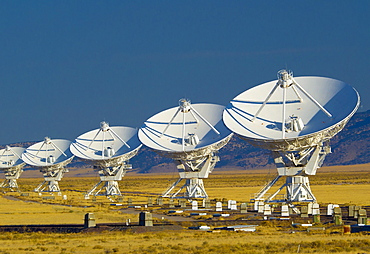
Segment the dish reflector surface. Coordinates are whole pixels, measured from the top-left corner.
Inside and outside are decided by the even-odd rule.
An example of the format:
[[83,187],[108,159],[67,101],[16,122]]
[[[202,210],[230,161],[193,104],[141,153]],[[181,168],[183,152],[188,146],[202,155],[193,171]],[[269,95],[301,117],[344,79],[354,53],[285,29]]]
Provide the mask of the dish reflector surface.
[[[135,150],[141,146],[141,142],[139,140],[137,136],[137,129],[129,127],[125,127],[117,126],[110,127],[106,122],[101,122],[102,128],[93,130],[83,134],[76,138],[76,140],[72,143],[71,148],[72,153],[78,157],[87,160],[108,160],[122,156],[123,156]],[[131,158],[124,158],[127,160]],[[131,157],[135,155],[134,153]]]
[[[190,107],[174,107],[163,111],[153,116],[147,120],[139,131],[138,135],[141,142],[152,149],[169,153],[184,153],[205,148],[225,139],[232,135],[231,131],[227,129],[222,120],[222,113],[225,107],[220,105],[203,103],[193,104],[189,103]],[[180,100],[180,103],[184,101]]]
[[20,147],[11,147],[7,146],[7,147],[1,150],[0,151],[0,170],[3,169],[9,169],[13,167],[17,166],[24,163],[25,162],[21,159],[22,153],[27,149]]
[[[340,131],[351,116],[355,113],[359,106],[360,99],[356,90],[349,85],[341,81],[329,78],[309,76],[304,77],[297,77],[293,79],[303,90],[287,87],[285,96],[281,85],[273,90],[279,80],[272,81],[262,84],[249,89],[235,97],[226,108],[223,115],[224,122],[228,128],[254,145],[271,150],[294,150],[302,148],[310,147],[330,138]],[[324,109],[319,109],[321,105]],[[284,124],[285,131],[282,130]]]
[[69,148],[71,141],[62,139],[53,139],[45,138],[45,140],[41,142],[35,144],[28,147],[22,155],[23,161],[32,166],[39,167],[46,167],[59,164],[71,159],[73,156]]

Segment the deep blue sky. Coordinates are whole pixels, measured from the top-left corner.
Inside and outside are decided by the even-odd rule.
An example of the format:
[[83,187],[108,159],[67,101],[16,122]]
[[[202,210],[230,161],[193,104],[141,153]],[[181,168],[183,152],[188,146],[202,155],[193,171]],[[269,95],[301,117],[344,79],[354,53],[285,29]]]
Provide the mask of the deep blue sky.
[[370,109],[369,95],[370,89],[370,1],[156,1],[12,1],[4,1],[0,1],[0,51],[1,119],[0,144],[28,141],[41,141],[44,137],[73,139],[85,132],[99,127],[100,121],[104,120],[113,125],[140,127],[147,118],[165,109],[175,106],[180,98],[187,97],[193,102],[211,102],[225,105],[236,95],[253,86],[275,79],[277,70],[288,67],[297,76],[315,75],[335,78],[353,85],[362,97],[361,111]]

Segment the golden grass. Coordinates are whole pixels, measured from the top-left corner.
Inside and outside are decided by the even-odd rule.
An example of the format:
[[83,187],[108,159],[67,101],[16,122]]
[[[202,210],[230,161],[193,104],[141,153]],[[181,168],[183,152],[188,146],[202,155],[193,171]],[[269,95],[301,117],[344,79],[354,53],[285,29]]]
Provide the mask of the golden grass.
[[318,201],[322,203],[350,204],[363,205],[370,205],[370,184],[343,184],[341,185],[312,185],[311,188]]
[[298,249],[300,253],[366,253],[370,245],[370,241],[367,236],[358,234],[346,235],[330,235],[326,234],[314,235],[309,235],[306,233],[284,234],[287,236],[282,238],[282,233],[270,227],[267,233],[241,233],[227,232],[213,233],[194,231],[168,232],[134,234],[129,232],[106,232],[94,234],[60,234],[26,233],[21,234],[13,233],[5,233],[0,236],[1,245],[0,249],[1,253],[121,253],[297,253]]
[[[82,223],[84,214],[88,212],[94,212],[101,223],[123,221],[127,219],[138,221],[132,215],[122,216],[117,207],[110,206],[110,201],[104,197],[97,197],[96,202],[84,199],[84,193],[88,190],[98,181],[98,177],[76,178],[65,177],[59,184],[64,196],[67,195],[68,200],[64,201],[61,196],[55,196],[55,200],[45,200],[32,191],[38,182],[36,178],[21,178],[18,182],[22,191],[30,194],[26,198],[18,193],[10,193],[6,194],[29,202],[16,201],[3,198],[0,198],[0,207],[1,225],[10,224],[43,224],[60,223],[69,224]],[[310,176],[311,187],[318,201],[322,203],[329,203],[369,205],[370,187],[370,174],[369,165],[356,165],[354,166],[326,167],[319,170],[316,176]],[[255,170],[222,172],[215,170],[204,182],[207,192],[212,199],[234,199],[240,203],[249,201],[252,195],[260,190],[265,183],[276,176],[276,170]],[[126,205],[129,197],[137,204],[144,206],[151,195],[153,200],[178,178],[178,174],[150,174],[146,175],[128,174],[120,183],[121,190],[124,194],[123,204]],[[284,179],[280,179],[277,186],[271,189],[271,194],[283,183]]]
[[[298,253],[333,253],[367,253],[370,249],[370,240],[368,236],[360,234],[343,235],[340,228],[337,234],[332,234],[328,231],[313,233],[288,233],[295,229],[288,225],[282,226],[277,222],[266,222],[254,233],[240,233],[228,232],[212,233],[186,230],[182,231],[133,234],[135,233],[120,231],[93,233],[59,234],[33,233],[1,233],[0,238],[0,253],[161,253]],[[31,191],[39,182],[36,178],[31,179],[23,178],[18,181],[23,192],[29,193],[29,196],[22,196],[18,193],[8,193],[0,196],[0,225],[45,224],[82,224],[85,212],[94,212],[97,223],[114,222],[125,222],[127,218],[137,222],[137,215],[126,214],[119,211],[120,207],[110,206],[110,201],[104,197],[98,197],[96,201],[84,200],[84,193],[88,190],[98,181],[97,177],[78,178],[66,176],[60,184],[63,194],[68,196],[68,200],[63,200],[61,196],[55,196],[55,200],[46,200]],[[356,166],[332,167],[320,169],[316,176],[310,177],[311,187],[319,202],[326,203],[369,205],[370,183],[369,165],[358,165]],[[236,200],[240,203],[249,201],[251,195],[259,190],[267,181],[275,176],[276,170],[261,170],[217,172],[217,170],[204,180],[207,192],[211,198],[223,198]],[[135,204],[144,205],[150,195],[154,198],[162,193],[179,176],[175,174],[167,174],[146,175],[128,174],[120,183],[121,189],[125,195],[122,203],[126,205],[128,198],[132,198]]]
[[98,204],[96,206],[83,208],[84,207],[78,207],[66,205],[53,205],[34,202],[27,202],[11,200],[1,196],[0,201],[0,225],[20,225],[59,224],[83,224],[84,214],[91,212],[95,213],[96,218],[100,223],[121,222],[125,222],[127,218],[137,222],[137,216],[127,214],[123,214],[118,211],[107,206],[102,206]]

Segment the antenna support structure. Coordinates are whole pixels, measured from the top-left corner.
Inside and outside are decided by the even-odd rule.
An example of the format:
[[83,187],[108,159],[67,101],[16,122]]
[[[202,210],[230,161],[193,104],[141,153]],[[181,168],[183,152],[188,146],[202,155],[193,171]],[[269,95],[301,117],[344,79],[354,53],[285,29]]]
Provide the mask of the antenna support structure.
[[[216,150],[210,154],[198,159],[191,160],[173,159],[176,165],[179,173],[180,178],[167,189],[162,195],[162,197],[176,198],[178,194],[185,190],[182,198],[208,198],[208,194],[207,194],[203,183],[203,179],[207,178],[214,168],[216,163],[220,160]],[[182,182],[184,179],[184,184],[175,192],[173,192],[174,188]]]
[[[184,191],[182,198],[208,198],[203,182],[203,179],[207,178],[214,168],[216,164],[220,159],[217,155],[217,149],[209,154],[205,154],[200,157],[196,157],[189,154],[180,157],[174,156],[172,157],[176,165],[180,178],[169,187],[162,195],[162,197],[176,198],[178,194]],[[189,121],[185,114],[191,115],[192,120],[199,124],[200,119],[204,123],[214,132],[218,135],[220,134],[218,130],[203,117],[191,104],[190,100],[184,98],[179,100],[179,105],[178,109],[164,130],[161,134],[162,138],[176,117],[181,111],[182,115],[182,132],[181,139],[182,151],[185,151],[185,146],[190,145],[198,145],[199,141],[200,141],[198,137],[195,133],[187,133],[186,128],[186,119]],[[180,184],[184,179],[184,183],[177,191],[173,192],[176,186]]]
[[[122,196],[119,186],[118,181],[121,181],[126,174],[127,170],[132,169],[132,165],[123,160],[123,159],[119,157],[115,160],[91,161],[89,162],[94,164],[94,168],[98,170],[100,181],[88,191],[85,195],[85,199],[89,199],[91,195],[92,196],[99,196],[99,195],[108,197],[113,196]],[[126,155],[132,157],[136,155],[139,149],[138,148]]]
[[1,171],[4,171],[5,176],[5,180],[0,184],[0,188],[2,188],[3,192],[7,192],[5,190],[15,191],[19,191],[19,189],[17,181],[23,172],[23,168],[25,164],[21,159],[21,154],[25,149],[25,148],[5,146],[7,147],[0,152],[0,163],[4,166],[0,168]]
[[190,100],[184,98],[179,100],[179,106],[161,112],[147,120],[144,126],[139,132],[139,139],[146,145],[155,150],[155,152],[164,157],[172,158],[176,166],[179,173],[179,179],[171,185],[161,196],[168,198],[184,198],[188,199],[203,198],[209,198],[204,186],[203,179],[207,178],[212,171],[219,160],[218,151],[232,138],[232,133],[223,125],[222,118],[223,106],[212,104],[191,104]]
[[74,156],[70,153],[69,148],[71,143],[69,140],[57,139],[50,139],[49,137],[45,137],[44,140],[28,147],[22,155],[22,160],[29,165],[35,168],[40,170],[44,177],[44,181],[33,190],[41,194],[42,192],[57,193],[61,195],[59,184],[65,173],[70,171],[64,167],[72,161]]
[[[278,172],[277,176],[267,184],[257,193],[252,201],[257,202],[282,202],[286,203],[299,202],[317,202],[316,198],[311,190],[309,182],[309,176],[316,174],[317,169],[321,167],[327,154],[331,153],[331,148],[327,141],[314,147],[299,151],[272,151],[272,156]],[[283,175],[285,178],[285,183],[276,191],[272,195],[267,195],[267,193]],[[286,190],[286,194],[279,197],[278,193],[285,188]]]
[[108,123],[104,121],[100,123],[100,128],[88,132],[79,136],[71,145],[71,150],[73,154],[92,165],[98,172],[100,179],[100,181],[85,193],[85,199],[89,199],[92,196],[105,196],[109,198],[112,196],[122,196],[118,183],[126,174],[127,170],[132,169],[132,165],[128,164],[128,160],[135,156],[138,152],[141,146],[141,144],[137,137],[137,129],[128,127],[114,126],[116,127],[110,127]]
[[[236,96],[225,109],[223,119],[227,127],[241,138],[254,146],[271,151],[277,170],[277,176],[269,182],[256,194],[251,198],[255,203],[255,208],[261,202],[283,202],[292,205],[293,202],[316,202],[316,198],[310,189],[309,177],[316,174],[317,169],[321,167],[327,154],[331,153],[329,142],[331,138],[341,131],[359,107],[360,98],[356,90],[344,82],[330,78],[309,76],[293,78],[293,72],[283,69],[277,73],[278,80],[268,82],[249,89]],[[272,193],[268,194],[271,187],[276,186],[281,177],[285,177],[285,183]],[[279,194],[283,189],[287,190],[285,194]]]
[[[318,168],[322,166],[324,160],[326,155],[331,152],[331,147],[326,143],[322,142],[315,146],[307,148],[303,150],[293,151],[283,151],[285,150],[272,151],[272,156],[278,172],[278,176],[262,188],[260,192],[256,194],[254,201],[275,202],[316,202],[316,199],[310,188],[309,179],[308,175],[315,175]],[[300,91],[316,106],[327,115],[329,119],[333,115],[327,110],[294,79],[292,71],[283,69],[277,73],[278,80],[268,96],[252,119],[252,123],[256,119],[278,87],[283,90],[282,111],[282,140],[287,132],[297,132],[302,131],[305,127],[301,118],[293,115],[289,117],[290,121],[286,121],[287,110],[286,106],[287,100],[287,89],[291,88],[301,104],[303,100],[299,92]],[[267,192],[282,176],[286,176],[286,182],[274,193],[266,198],[265,196]],[[284,187],[287,193],[280,199],[274,199],[277,195]],[[297,149],[301,148],[298,145]]]
[[[52,165],[54,166],[46,167],[40,167],[39,169],[42,174],[43,174],[44,180],[44,181],[35,188],[34,191],[39,193],[44,192],[54,193],[58,193],[58,195],[61,195],[61,193],[59,185],[59,181],[61,181],[65,173],[69,172],[69,170],[62,165]],[[69,163],[72,159],[67,163],[65,165]]]
[[[34,191],[39,193],[44,192],[54,193],[58,193],[58,195],[61,195],[59,184],[65,173],[70,172],[65,166],[71,162],[74,156],[67,156],[65,152],[60,149],[49,137],[45,137],[44,141],[38,150],[35,155],[36,158],[40,152],[40,151],[44,151],[43,155],[46,156],[40,161],[44,160],[46,165],[36,166],[40,171],[43,175],[44,181],[35,188]],[[53,152],[57,152],[67,159],[60,163],[56,163],[56,157]]]
[[21,175],[23,171],[24,163],[23,165],[19,165],[15,167],[4,170],[5,176],[5,180],[1,183],[0,184],[0,188],[5,189],[7,189],[11,191],[19,191],[19,189],[17,181]]

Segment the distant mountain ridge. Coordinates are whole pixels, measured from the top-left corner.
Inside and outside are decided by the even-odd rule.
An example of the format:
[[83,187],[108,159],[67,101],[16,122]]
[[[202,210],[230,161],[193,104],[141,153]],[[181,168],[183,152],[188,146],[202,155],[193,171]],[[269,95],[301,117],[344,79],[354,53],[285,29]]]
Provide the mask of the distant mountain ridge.
[[[350,120],[343,130],[334,137],[330,142],[332,149],[332,153],[327,155],[324,162],[325,166],[340,165],[350,165],[370,163],[370,109],[369,111],[356,113]],[[254,147],[245,141],[239,139],[235,134],[228,144],[219,151],[220,160],[215,167],[219,170],[236,169],[249,169],[274,168],[273,160],[270,155],[270,151]],[[175,166],[171,159],[167,158],[163,158],[147,147],[143,146],[139,151],[138,155],[131,159],[130,162],[138,173],[163,172],[172,172],[176,171]],[[85,168],[92,167],[76,157],[69,165],[70,168]],[[16,146],[27,147],[36,142],[25,142],[21,143],[10,144],[10,146]]]

